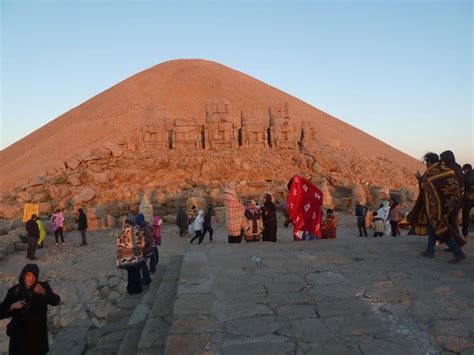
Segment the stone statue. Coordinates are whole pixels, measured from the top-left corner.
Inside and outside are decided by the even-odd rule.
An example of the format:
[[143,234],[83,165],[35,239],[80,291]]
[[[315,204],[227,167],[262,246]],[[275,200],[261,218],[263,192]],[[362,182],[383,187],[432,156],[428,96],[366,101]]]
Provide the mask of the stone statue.
[[301,148],[312,148],[316,146],[317,138],[317,131],[315,125],[313,121],[303,121],[302,124],[302,129],[301,140],[300,144]]
[[296,148],[298,144],[299,137],[297,137],[296,128],[291,121],[288,110],[288,103],[283,103],[285,104],[270,107],[270,141],[272,147],[281,148]]
[[231,112],[231,106],[229,101],[225,99],[211,99],[209,103],[206,106],[206,122],[204,126],[205,148],[212,149],[227,149],[236,147],[238,145],[237,138],[237,127],[232,121],[230,116]]
[[260,117],[255,113],[250,111],[246,111],[241,113],[241,134],[242,146],[252,148],[266,148],[268,145],[268,124],[264,118]]
[[184,151],[190,149],[203,149],[203,126],[198,124],[195,119],[179,119],[175,119],[174,124],[172,131],[172,148],[177,150]]

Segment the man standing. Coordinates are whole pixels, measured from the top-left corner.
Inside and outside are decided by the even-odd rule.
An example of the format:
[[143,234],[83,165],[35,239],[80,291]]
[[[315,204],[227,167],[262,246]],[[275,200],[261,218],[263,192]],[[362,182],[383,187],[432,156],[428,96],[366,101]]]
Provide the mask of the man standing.
[[77,221],[76,219],[76,223],[78,223],[78,230],[80,231],[82,239],[82,244],[81,242],[80,246],[85,246],[87,245],[86,236],[86,231],[88,227],[87,218],[86,214],[85,213],[82,208],[79,208],[78,211],[79,215]]
[[463,197],[462,218],[462,233],[464,237],[468,236],[470,221],[470,212],[474,205],[474,172],[470,164],[463,165],[464,179],[464,193]]
[[355,214],[357,218],[357,224],[359,232],[359,237],[363,237],[362,232],[363,232],[365,237],[369,237],[368,236],[365,224],[365,219],[367,211],[367,207],[366,207],[362,204],[359,203],[359,201],[356,201],[355,208]]
[[26,228],[28,236],[28,246],[26,259],[27,258],[31,260],[36,260],[35,253],[37,245],[37,242],[39,238],[40,234],[38,225],[36,221],[37,217],[37,215],[36,214],[32,214],[31,219],[26,222]]

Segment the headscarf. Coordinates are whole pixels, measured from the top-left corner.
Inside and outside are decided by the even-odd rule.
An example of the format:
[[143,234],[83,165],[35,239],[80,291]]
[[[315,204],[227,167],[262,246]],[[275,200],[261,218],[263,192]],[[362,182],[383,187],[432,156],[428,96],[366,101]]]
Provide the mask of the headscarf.
[[27,272],[28,272],[32,273],[35,277],[38,282],[39,278],[39,268],[37,264],[28,264],[26,265],[25,265],[21,272],[19,277],[19,281],[20,289],[25,290],[26,290],[26,288],[24,284],[24,278]]

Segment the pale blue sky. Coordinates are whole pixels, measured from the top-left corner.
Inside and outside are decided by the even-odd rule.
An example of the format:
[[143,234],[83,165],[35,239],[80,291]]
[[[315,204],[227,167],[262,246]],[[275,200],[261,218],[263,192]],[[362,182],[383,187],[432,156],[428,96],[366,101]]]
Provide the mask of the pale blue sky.
[[180,58],[202,58],[216,61],[246,73],[295,96],[369,133],[416,158],[420,158],[427,151],[453,150],[461,163],[474,162],[473,93],[473,3],[469,1],[281,1],[91,1],[23,1],[1,0],[1,148],[6,147],[65,112],[129,76],[163,61]]

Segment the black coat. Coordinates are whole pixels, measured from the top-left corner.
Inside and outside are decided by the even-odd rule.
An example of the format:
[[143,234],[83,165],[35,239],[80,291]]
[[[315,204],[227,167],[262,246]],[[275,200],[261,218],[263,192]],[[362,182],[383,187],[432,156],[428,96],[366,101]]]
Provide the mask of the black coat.
[[[46,290],[45,295],[38,294],[28,290],[18,284],[9,289],[5,298],[0,307],[0,319],[12,317],[11,321],[7,327],[7,332],[10,337],[9,352],[10,355],[35,355],[44,354],[49,351],[47,320],[47,305],[57,306],[60,301],[60,297],[54,293],[47,282],[38,282]],[[27,300],[27,305],[23,309],[10,311],[10,305],[21,300]],[[26,273],[23,271],[22,276]]]
[[78,223],[78,230],[86,230],[88,227],[87,217],[85,213],[83,212],[78,214],[80,215],[79,216],[77,220],[76,219],[76,223]]
[[28,235],[29,238],[38,239],[39,237],[39,229],[38,225],[36,221],[32,219],[31,219],[26,222],[26,228]]

